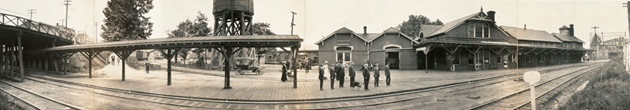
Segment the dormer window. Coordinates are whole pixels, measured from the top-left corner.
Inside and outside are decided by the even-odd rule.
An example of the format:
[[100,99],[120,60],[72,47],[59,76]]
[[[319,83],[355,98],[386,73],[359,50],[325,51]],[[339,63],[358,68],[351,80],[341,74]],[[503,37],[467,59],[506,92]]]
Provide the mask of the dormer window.
[[468,27],[468,37],[481,38],[490,38],[490,25],[487,23],[479,23],[471,22]]

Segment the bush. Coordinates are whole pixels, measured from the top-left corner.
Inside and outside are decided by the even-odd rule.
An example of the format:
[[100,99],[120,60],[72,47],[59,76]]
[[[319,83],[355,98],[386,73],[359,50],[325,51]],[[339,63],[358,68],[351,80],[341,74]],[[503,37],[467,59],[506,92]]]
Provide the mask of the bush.
[[[619,62],[623,60],[613,60],[599,69],[606,71],[597,75],[590,80],[590,82],[584,90],[578,92],[571,96],[567,103],[559,108],[565,110],[576,110],[580,109],[597,110],[623,110],[630,109],[630,75],[625,70],[625,68],[621,62]],[[594,72],[600,72],[599,70]]]

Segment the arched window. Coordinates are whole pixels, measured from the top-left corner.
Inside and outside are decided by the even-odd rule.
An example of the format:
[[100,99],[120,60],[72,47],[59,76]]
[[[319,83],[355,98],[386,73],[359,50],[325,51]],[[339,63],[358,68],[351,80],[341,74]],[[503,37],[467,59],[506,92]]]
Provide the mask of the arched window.
[[343,47],[338,47],[336,48],[337,52],[337,61],[348,62],[350,62],[352,57],[351,54],[351,50],[353,49],[349,47],[345,47],[345,46]]

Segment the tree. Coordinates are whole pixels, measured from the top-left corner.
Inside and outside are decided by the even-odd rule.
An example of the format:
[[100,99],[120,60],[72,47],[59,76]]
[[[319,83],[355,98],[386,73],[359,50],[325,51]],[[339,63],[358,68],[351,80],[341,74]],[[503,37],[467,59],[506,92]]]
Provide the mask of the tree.
[[[192,21],[188,19],[182,22],[177,25],[177,29],[172,31],[168,35],[169,38],[178,37],[204,37],[208,35],[210,35],[211,30],[208,26],[207,20],[209,19],[203,14],[204,13],[198,12],[199,15],[197,17],[194,21]],[[191,49],[180,49],[179,53],[177,54],[180,56],[185,60],[187,59],[188,53]],[[204,51],[198,51],[204,49],[198,48],[194,51],[198,56]],[[177,63],[177,57],[176,59],[175,63],[176,61]]]
[[408,20],[407,21],[403,21],[403,23],[399,24],[397,28],[403,33],[407,35],[410,35],[410,37],[418,37],[419,32],[421,27],[421,25],[427,24],[434,25],[440,25],[444,24],[438,19],[437,20],[432,22],[429,18],[422,15],[410,15]]
[[107,2],[107,7],[102,11],[105,16],[105,24],[101,26],[103,31],[101,34],[102,38],[108,41],[117,41],[132,40],[147,39],[151,35],[153,23],[149,21],[150,17],[145,16],[153,7],[152,0],[111,0]]
[[277,35],[268,28],[270,28],[270,24],[269,23],[261,22],[256,22],[258,23],[254,23],[252,26],[253,31],[253,35]]

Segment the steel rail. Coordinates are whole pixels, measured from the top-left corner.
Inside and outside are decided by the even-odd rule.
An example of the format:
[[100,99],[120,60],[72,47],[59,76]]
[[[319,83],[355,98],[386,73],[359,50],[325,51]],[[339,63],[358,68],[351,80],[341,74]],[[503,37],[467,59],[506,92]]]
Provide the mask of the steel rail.
[[[590,67],[578,70],[572,73],[565,74],[547,81],[535,85],[536,87],[541,86],[548,83],[564,77],[568,76],[572,74],[578,74],[577,76],[573,77],[566,81],[564,82],[566,82],[577,77],[578,77],[583,74],[586,73],[590,72],[593,69],[600,67],[603,64],[597,64],[597,65]],[[502,97],[485,102],[478,105],[473,106],[468,108],[468,110],[475,110],[486,106],[497,102],[501,100],[507,99],[507,98],[515,96],[529,90],[529,88],[523,88],[525,89],[518,90],[518,91],[508,95],[506,95]],[[577,71],[583,71],[585,70],[589,70],[587,71],[578,73]],[[553,89],[558,87],[560,86],[556,86],[551,89]],[[558,84],[561,85],[563,84]]]
[[[36,96],[52,102],[62,105],[75,110],[81,110],[84,108],[79,107],[69,104],[53,99],[39,94],[34,92],[20,87],[13,84],[9,83],[5,81],[0,80],[0,82],[8,85],[15,88],[25,92]],[[41,107],[35,107],[37,108],[41,110]],[[34,104],[30,104],[28,105],[32,105]]]
[[0,92],[2,92],[9,95],[9,96],[13,97],[18,100],[28,105],[29,106],[34,108],[38,110],[42,110],[41,107],[35,105],[28,101],[21,99],[15,95],[9,92],[2,89],[0,89]]

